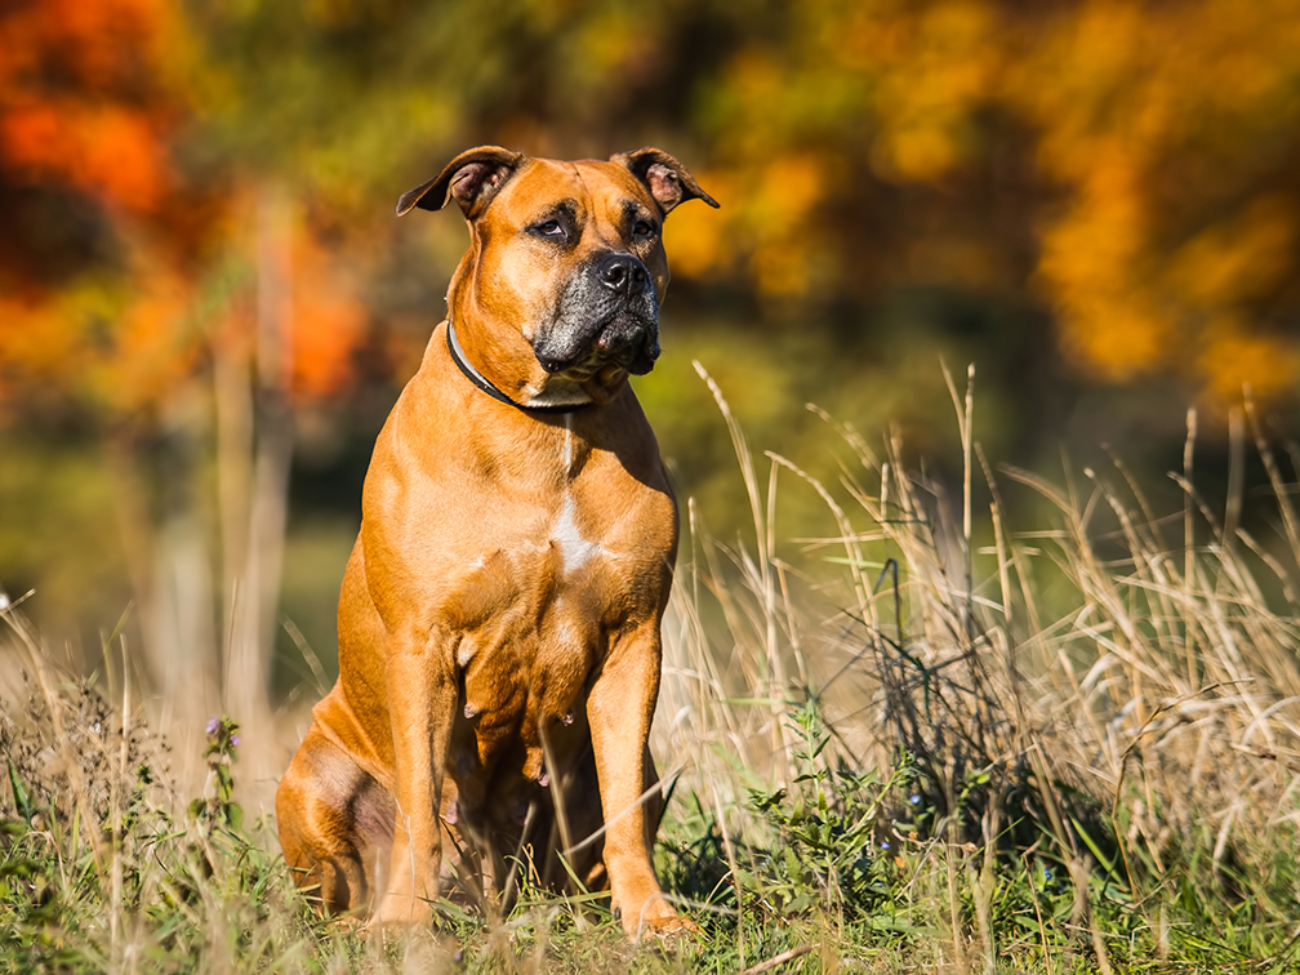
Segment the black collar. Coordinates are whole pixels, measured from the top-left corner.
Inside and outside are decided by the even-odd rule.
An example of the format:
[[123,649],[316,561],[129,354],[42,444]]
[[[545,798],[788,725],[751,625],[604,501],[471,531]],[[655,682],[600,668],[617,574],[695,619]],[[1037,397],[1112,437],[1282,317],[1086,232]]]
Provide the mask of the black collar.
[[594,401],[570,405],[527,406],[512,399],[492,383],[467,361],[455,336],[452,319],[449,314],[447,321],[447,346],[452,359],[462,372],[476,387],[496,400],[514,407],[527,414],[546,415],[559,415],[575,413],[596,405]]

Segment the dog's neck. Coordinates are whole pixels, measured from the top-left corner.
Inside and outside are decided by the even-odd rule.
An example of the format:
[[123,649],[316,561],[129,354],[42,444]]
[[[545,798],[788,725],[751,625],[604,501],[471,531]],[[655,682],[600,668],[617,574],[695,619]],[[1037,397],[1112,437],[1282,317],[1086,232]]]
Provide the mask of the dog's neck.
[[561,380],[557,389],[550,383],[525,403],[514,400],[485,377],[466,357],[456,336],[453,319],[449,311],[447,319],[447,343],[450,356],[467,379],[480,390],[493,398],[516,408],[527,414],[550,415],[568,415],[597,405],[579,385]]

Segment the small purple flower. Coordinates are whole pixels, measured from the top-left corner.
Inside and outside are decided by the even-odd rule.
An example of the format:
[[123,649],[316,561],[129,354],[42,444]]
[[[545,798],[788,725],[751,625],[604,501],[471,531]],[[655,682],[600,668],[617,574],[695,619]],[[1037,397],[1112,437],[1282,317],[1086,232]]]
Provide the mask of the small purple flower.
[[890,845],[888,841],[882,841],[881,845],[881,849],[886,850],[890,849]]
[[206,731],[209,734],[214,734],[220,726],[220,718],[214,717],[207,722]]
[[232,747],[238,747],[240,743],[240,736],[238,734],[231,736],[231,743]]
[[920,803],[921,799],[920,794],[915,794],[909,797],[910,804],[916,805]]

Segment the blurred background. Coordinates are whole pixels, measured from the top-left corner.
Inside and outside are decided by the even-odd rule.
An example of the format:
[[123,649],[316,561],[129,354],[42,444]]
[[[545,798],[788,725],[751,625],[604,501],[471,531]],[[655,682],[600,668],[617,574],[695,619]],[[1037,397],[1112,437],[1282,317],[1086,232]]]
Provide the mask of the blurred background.
[[[169,720],[198,728],[221,707],[254,727],[312,702],[335,673],[334,610],[373,439],[442,314],[445,284],[467,240],[458,212],[393,217],[394,201],[467,147],[490,142],[533,154],[577,159],[657,144],[685,162],[723,209],[684,205],[665,227],[674,284],[663,314],[663,359],[637,386],[679,487],[717,537],[732,540],[750,518],[725,425],[691,361],[712,373],[757,450],[772,449],[833,484],[844,449],[811,401],[877,444],[891,429],[932,478],[961,477],[958,429],[942,369],[977,365],[974,435],[991,459],[1060,477],[1063,450],[1078,468],[1113,450],[1165,512],[1183,504],[1166,471],[1181,470],[1188,407],[1197,408],[1197,484],[1219,506],[1231,474],[1248,484],[1262,475],[1229,463],[1247,384],[1266,434],[1284,443],[1300,430],[1300,0],[1055,0],[1032,4],[1009,0],[682,0],[640,5],[592,0],[303,0],[7,0],[0,14],[0,585],[37,623],[56,654],[99,667],[103,640],[122,634],[131,676]],[[827,535],[823,506],[810,490],[780,495],[780,537]]]

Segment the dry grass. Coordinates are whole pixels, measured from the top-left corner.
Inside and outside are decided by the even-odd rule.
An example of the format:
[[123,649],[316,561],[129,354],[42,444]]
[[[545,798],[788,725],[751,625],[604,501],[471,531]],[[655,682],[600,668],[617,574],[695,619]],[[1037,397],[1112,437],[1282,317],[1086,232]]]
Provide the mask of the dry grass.
[[[1287,484],[1250,408],[1245,414],[1268,472],[1279,537],[1260,541],[1243,531],[1240,477],[1221,520],[1193,492],[1194,433],[1180,477],[1188,503],[1171,523],[1157,518],[1121,464],[1059,487],[1029,472],[990,469],[974,439],[972,373],[963,394],[951,383],[963,448],[963,481],[955,492],[907,471],[896,437],[879,456],[849,427],[840,427],[850,458],[837,485],[822,484],[776,453],[760,467],[718,389],[709,380],[734,441],[753,516],[753,535],[725,545],[709,537],[693,504],[666,633],[665,676],[653,747],[675,790],[660,866],[671,888],[706,929],[702,941],[667,954],[629,950],[595,898],[563,898],[527,889],[512,917],[491,924],[446,908],[437,936],[381,941],[315,918],[292,889],[269,830],[185,817],[179,799],[138,776],[149,747],[129,697],[109,708],[92,692],[62,688],[16,612],[4,614],[32,674],[34,706],[25,719],[7,722],[2,739],[12,765],[0,915],[9,971],[59,962],[68,970],[158,971],[633,970],[850,970],[1043,971],[1223,968],[1285,971],[1295,949],[1297,774],[1300,770],[1299,539]],[[777,491],[817,491],[833,530],[823,539],[779,542]],[[1008,524],[1002,493],[1014,484],[1050,510],[1046,528],[1027,532]],[[972,500],[987,491],[987,514]]]
[[[994,859],[1047,853],[1076,881],[1075,924],[1089,924],[1088,875],[1100,873],[1142,914],[1158,951],[1168,950],[1160,897],[1188,883],[1207,904],[1243,897],[1280,920],[1293,890],[1300,748],[1300,620],[1296,617],[1300,548],[1291,494],[1248,401],[1247,415],[1268,474],[1279,537],[1262,543],[1240,527],[1242,501],[1239,477],[1220,520],[1192,488],[1195,415],[1190,413],[1186,469],[1175,476],[1188,501],[1174,541],[1118,458],[1111,476],[1085,469],[1083,490],[1011,468],[995,475],[973,438],[973,370],[963,396],[949,379],[965,456],[959,498],[905,468],[896,437],[879,457],[851,427],[838,427],[857,464],[845,465],[839,485],[821,484],[783,456],[769,452],[765,486],[723,396],[701,368],[731,429],[753,515],[753,537],[727,549],[701,534],[679,573],[656,750],[684,768],[682,787],[697,789],[729,832],[771,843],[745,800],[746,790],[776,790],[794,778],[791,731],[781,717],[793,705],[814,701],[832,735],[825,756],[830,767],[894,769],[903,753],[933,815],[927,835],[960,862],[944,869],[949,932],[971,926],[987,957],[993,956],[987,892]],[[831,579],[807,576],[777,555],[775,518],[778,476],[822,497],[836,533],[803,547],[844,568]],[[1002,494],[1007,481],[1027,487],[1051,507],[1051,528],[1017,532],[1007,523]],[[977,479],[992,497],[986,514],[971,509]],[[726,622],[721,640],[700,619],[712,609]],[[1103,968],[1107,959],[1095,924],[1088,933]],[[970,879],[971,902],[962,908],[958,888]]]

